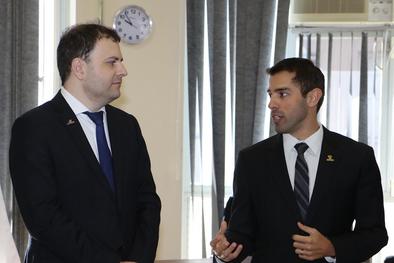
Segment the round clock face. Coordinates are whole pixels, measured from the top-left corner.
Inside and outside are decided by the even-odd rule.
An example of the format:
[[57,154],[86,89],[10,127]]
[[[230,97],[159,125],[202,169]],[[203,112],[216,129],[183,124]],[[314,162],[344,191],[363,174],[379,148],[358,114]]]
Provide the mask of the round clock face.
[[114,22],[113,26],[116,31],[120,37],[123,42],[130,44],[135,44],[139,43],[145,39],[150,35],[152,28],[152,23],[151,19],[144,9],[138,6],[132,5],[123,8],[118,11],[114,18]]

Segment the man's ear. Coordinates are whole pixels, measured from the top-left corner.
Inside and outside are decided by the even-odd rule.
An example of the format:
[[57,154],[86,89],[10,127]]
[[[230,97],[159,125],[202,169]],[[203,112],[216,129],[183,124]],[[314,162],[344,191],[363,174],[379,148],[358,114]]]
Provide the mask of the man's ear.
[[69,72],[77,78],[77,79],[82,80],[84,79],[86,71],[86,63],[83,59],[79,58],[74,58],[71,63],[71,72]]
[[322,95],[322,90],[318,88],[314,88],[314,89],[308,92],[307,95],[307,104],[311,107],[317,106],[318,103],[323,94]]

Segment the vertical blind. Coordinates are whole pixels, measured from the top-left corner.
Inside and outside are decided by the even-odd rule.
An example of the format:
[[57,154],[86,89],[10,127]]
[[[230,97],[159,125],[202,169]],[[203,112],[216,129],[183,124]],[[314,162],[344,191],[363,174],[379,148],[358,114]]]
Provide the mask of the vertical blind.
[[207,257],[211,252],[209,242],[217,231],[228,195],[231,195],[232,177],[236,155],[239,150],[263,139],[267,96],[266,92],[268,79],[264,69],[271,66],[273,61],[283,58],[286,44],[289,4],[289,0],[268,1],[264,0],[187,0],[187,48],[188,70],[188,93],[189,141],[188,145],[190,165],[189,169],[190,175],[186,175],[185,193],[187,216],[186,253],[185,257],[194,258]]
[[384,86],[383,80],[384,70],[389,62],[389,58],[391,35],[391,30],[377,30],[369,31],[353,30],[329,31],[315,28],[307,30],[303,29],[297,29],[298,33],[298,56],[308,58],[315,62],[321,69],[326,77],[326,93],[325,101],[319,115],[320,121],[330,129],[364,143],[371,145],[379,155],[381,144],[381,119],[383,107],[381,103]]
[[[293,28],[288,32],[296,36],[296,42],[292,49],[296,56],[308,58],[321,68],[326,78],[326,88],[325,101],[320,111],[319,116],[321,123],[331,130],[372,146],[374,150],[380,168],[382,179],[382,185],[385,195],[386,225],[389,232],[394,226],[390,217],[394,212],[393,207],[394,189],[392,189],[394,180],[394,105],[394,62],[391,39],[393,32],[389,25],[375,28]],[[389,241],[388,245],[377,255],[373,257],[373,262],[383,262],[385,257],[392,254],[394,243]]]

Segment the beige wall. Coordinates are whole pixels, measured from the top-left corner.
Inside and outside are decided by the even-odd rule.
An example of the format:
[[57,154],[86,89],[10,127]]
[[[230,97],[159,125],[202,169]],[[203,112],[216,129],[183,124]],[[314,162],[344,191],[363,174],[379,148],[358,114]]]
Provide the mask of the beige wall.
[[[185,34],[185,0],[167,0],[163,1],[147,0],[103,0],[103,23],[108,26],[112,25],[113,16],[119,8],[126,5],[135,4],[144,8],[153,20],[153,31],[150,37],[140,44],[136,45],[128,45],[121,43],[121,47],[128,73],[123,85],[122,96],[113,104],[136,116],[140,123],[150,154],[152,165],[152,170],[162,202],[162,218],[157,259],[174,259],[181,258],[181,239],[182,163],[182,125],[183,89]],[[96,20],[100,15],[100,0],[77,0],[76,7],[77,14],[76,19],[78,23]]]

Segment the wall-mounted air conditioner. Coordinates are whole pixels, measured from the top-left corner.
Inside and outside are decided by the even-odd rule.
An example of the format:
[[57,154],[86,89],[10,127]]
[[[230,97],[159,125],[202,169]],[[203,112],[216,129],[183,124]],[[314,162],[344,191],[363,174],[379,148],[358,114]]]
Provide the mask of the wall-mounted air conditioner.
[[294,24],[308,22],[393,22],[393,0],[291,0],[289,23]]

